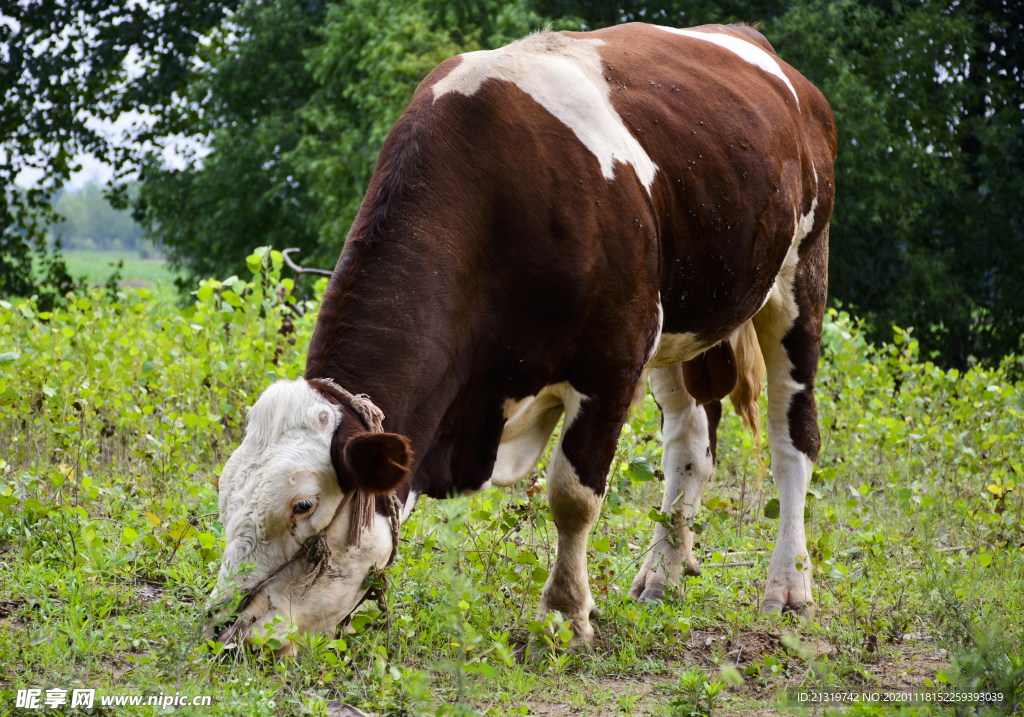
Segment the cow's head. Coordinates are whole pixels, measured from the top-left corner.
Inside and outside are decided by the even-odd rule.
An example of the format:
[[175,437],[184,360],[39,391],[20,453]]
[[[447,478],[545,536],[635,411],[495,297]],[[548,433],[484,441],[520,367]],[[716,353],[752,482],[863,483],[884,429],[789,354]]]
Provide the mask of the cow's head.
[[[233,623],[233,627],[219,632],[220,639],[241,640],[281,616],[279,637],[290,622],[302,633],[331,632],[357,606],[365,591],[364,582],[373,566],[385,567],[394,546],[390,518],[372,510],[378,496],[396,488],[408,475],[411,453],[405,437],[380,431],[380,412],[363,397],[353,397],[328,380],[279,381],[266,389],[250,411],[244,440],[226,463],[218,484],[220,517],[225,530],[226,545],[217,585],[210,598],[218,624]],[[331,554],[320,578],[312,582],[304,555],[273,576],[274,571],[291,559],[322,530]],[[249,592],[237,614],[225,614],[225,604],[237,605],[232,596]],[[364,530],[351,527],[360,500],[365,514]],[[350,490],[358,497],[337,510]],[[292,654],[296,647],[284,639],[283,653]]]

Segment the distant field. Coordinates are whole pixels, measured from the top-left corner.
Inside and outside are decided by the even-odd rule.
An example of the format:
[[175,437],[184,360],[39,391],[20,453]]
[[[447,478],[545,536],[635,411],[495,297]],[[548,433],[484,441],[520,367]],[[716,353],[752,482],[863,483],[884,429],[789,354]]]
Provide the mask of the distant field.
[[64,256],[70,274],[76,279],[84,276],[90,285],[104,283],[114,271],[114,267],[120,259],[125,262],[120,274],[127,285],[137,287],[155,288],[159,283],[170,287],[177,275],[167,267],[165,260],[152,258],[142,259],[137,252],[99,251],[65,251]]

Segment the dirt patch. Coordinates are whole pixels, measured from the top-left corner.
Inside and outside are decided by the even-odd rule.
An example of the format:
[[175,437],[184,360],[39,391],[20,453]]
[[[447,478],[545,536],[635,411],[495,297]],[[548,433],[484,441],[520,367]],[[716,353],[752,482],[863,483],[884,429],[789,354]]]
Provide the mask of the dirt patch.
[[5,618],[10,615],[21,610],[27,603],[25,600],[0,600],[0,618]]
[[[684,644],[688,665],[703,668],[717,668],[723,665],[733,666],[741,669],[770,655],[785,654],[785,649],[781,642],[781,632],[765,630],[745,631],[730,635],[722,631],[712,631],[692,630],[690,642]],[[826,650],[831,648],[823,644]]]
[[159,600],[162,596],[164,591],[163,590],[152,585],[143,583],[134,592],[134,594],[137,599],[144,602],[154,602]]

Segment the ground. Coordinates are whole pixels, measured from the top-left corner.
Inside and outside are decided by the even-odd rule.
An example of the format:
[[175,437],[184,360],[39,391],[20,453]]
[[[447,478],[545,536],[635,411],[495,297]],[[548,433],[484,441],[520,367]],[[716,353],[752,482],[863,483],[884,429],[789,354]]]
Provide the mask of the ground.
[[177,275],[167,267],[166,258],[147,252],[145,256],[138,252],[130,251],[92,251],[64,250],[64,257],[69,273],[76,279],[84,277],[88,286],[103,285],[113,273],[119,261],[123,261],[124,265],[120,270],[122,287],[156,289],[158,285],[171,286]]
[[[841,707],[851,714],[886,714],[885,696],[916,692],[915,714],[946,714],[949,706],[929,701],[942,692],[1004,694],[999,703],[973,702],[972,711],[1019,709],[1024,677],[1021,644],[1024,588],[1020,489],[1024,399],[1019,362],[957,373],[921,360],[911,333],[897,330],[892,344],[870,348],[857,321],[835,310],[827,317],[817,395],[824,445],[810,490],[807,523],[817,602],[812,620],[760,615],[758,608],[776,528],[773,481],[756,460],[755,443],[728,407],[720,431],[718,468],[695,526],[703,576],[686,580],[659,605],[640,605],[625,597],[660,514],[660,419],[649,396],[624,428],[602,514],[590,537],[590,584],[600,611],[592,651],[570,652],[565,645],[571,633],[556,614],[538,620],[537,604],[553,555],[554,528],[541,490],[546,462],[513,489],[446,501],[423,500],[403,529],[400,556],[390,572],[389,619],[370,606],[341,634],[307,640],[297,660],[274,660],[272,641],[237,654],[203,639],[204,609],[223,547],[214,479],[240,438],[246,407],[276,378],[300,375],[317,299],[296,303],[278,279],[275,254],[264,253],[251,282],[207,283],[187,308],[131,286],[112,296],[97,288],[48,314],[26,302],[0,303],[0,713],[15,712],[18,689],[94,688],[100,696],[211,695],[212,707],[177,706],[178,714],[291,715],[337,713],[343,703],[376,714],[606,715],[819,714],[838,707],[800,700],[803,694],[876,693],[881,701]],[[107,706],[92,714],[157,714],[157,707]],[[306,315],[289,317],[294,333],[284,330],[281,294]]]

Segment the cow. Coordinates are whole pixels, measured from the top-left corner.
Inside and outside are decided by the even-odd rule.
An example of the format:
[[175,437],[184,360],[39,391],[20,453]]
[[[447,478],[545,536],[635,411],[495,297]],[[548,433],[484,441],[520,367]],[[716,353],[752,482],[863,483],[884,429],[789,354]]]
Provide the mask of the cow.
[[423,495],[437,499],[513,484],[532,471],[560,419],[564,425],[546,472],[546,492],[558,536],[556,557],[541,596],[540,611],[560,611],[571,623],[577,645],[592,639],[593,599],[586,567],[586,542],[607,490],[609,469],[630,407],[649,385],[663,416],[666,525],[659,525],[629,594],[641,601],[661,600],[667,586],[700,571],[686,519],[695,515],[713,471],[720,401],[728,392],[749,422],[755,422],[762,374],[766,372],[771,471],[779,490],[780,522],[761,603],[763,612],[806,612],[812,604],[812,582],[803,521],[805,495],[821,442],[813,392],[827,288],[828,227],[834,200],[835,123],[828,102],[810,82],[776,56],[771,44],[752,26],[712,25],[683,29],[630,23],[590,32],[538,32],[500,49],[467,53],[444,61],[424,79],[388,137],[323,299],[310,344],[304,378],[271,384],[251,408],[243,441],[227,462],[219,482],[219,506],[227,543],[211,603],[221,605],[234,590],[246,594],[222,640],[237,640],[283,616],[301,633],[332,632],[361,603],[370,571],[394,561],[400,526]]

